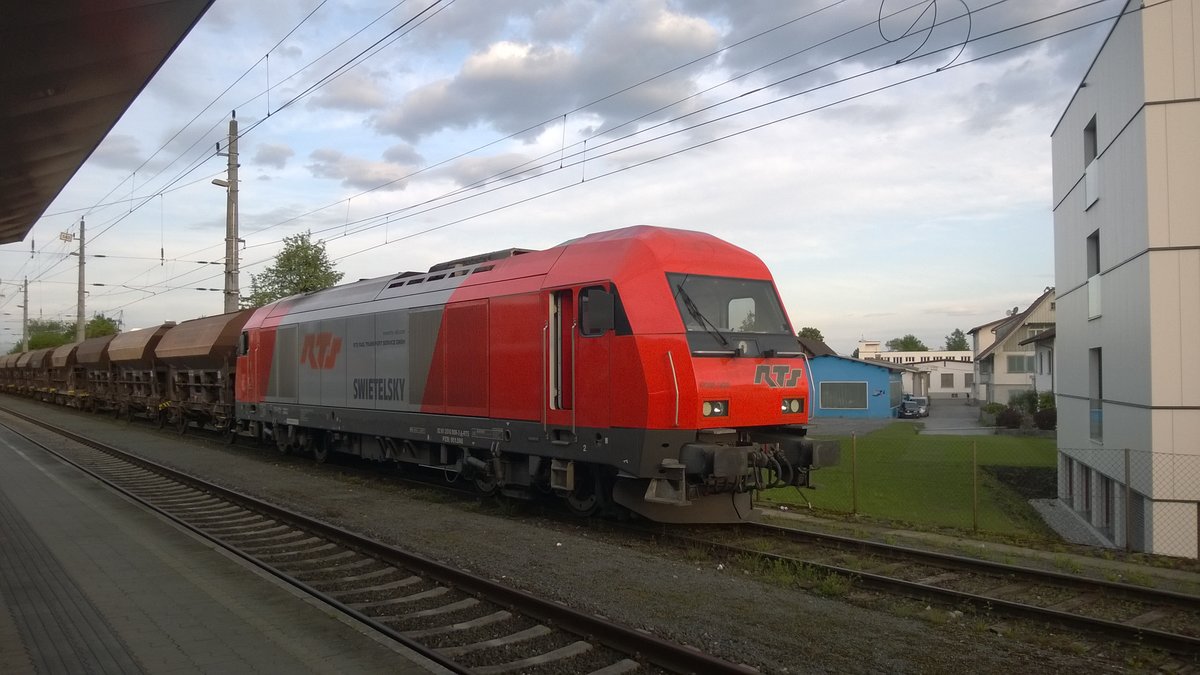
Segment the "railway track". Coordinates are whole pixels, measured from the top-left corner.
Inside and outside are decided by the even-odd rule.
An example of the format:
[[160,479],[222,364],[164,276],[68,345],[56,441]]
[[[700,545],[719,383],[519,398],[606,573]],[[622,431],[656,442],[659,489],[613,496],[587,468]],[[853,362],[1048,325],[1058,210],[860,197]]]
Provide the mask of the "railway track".
[[706,549],[721,557],[797,566],[818,577],[830,575],[847,580],[860,587],[917,598],[943,605],[987,614],[992,617],[1032,620],[1138,645],[1156,647],[1200,664],[1200,596],[915,548],[763,523],[745,523],[734,526],[635,528],[641,535],[693,549]]
[[73,441],[78,449],[54,450],[7,424],[14,433],[149,508],[452,671],[477,674],[524,673],[749,673],[753,670],[541,598],[222,487],[11,410],[2,411]]

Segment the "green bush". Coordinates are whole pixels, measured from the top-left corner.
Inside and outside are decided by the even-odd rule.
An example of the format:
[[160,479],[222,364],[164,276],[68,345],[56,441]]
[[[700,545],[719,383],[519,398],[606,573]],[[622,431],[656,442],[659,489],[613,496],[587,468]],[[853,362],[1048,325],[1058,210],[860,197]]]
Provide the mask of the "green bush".
[[1041,430],[1052,430],[1056,428],[1057,416],[1055,407],[1047,407],[1034,414],[1034,423],[1037,428]]
[[1047,410],[1052,410],[1056,408],[1055,395],[1051,392],[1043,392],[1038,397],[1038,411]]
[[1005,428],[1012,429],[1017,429],[1021,427],[1023,416],[1021,411],[1012,407],[1008,407],[1000,411],[996,416],[996,424]]
[[996,415],[1008,408],[1003,404],[996,402],[986,404],[982,409],[982,412],[991,415]]
[[1027,391],[1013,392],[1009,398],[1009,407],[1031,414],[1035,413],[1038,408],[1039,398],[1036,390],[1025,390]]

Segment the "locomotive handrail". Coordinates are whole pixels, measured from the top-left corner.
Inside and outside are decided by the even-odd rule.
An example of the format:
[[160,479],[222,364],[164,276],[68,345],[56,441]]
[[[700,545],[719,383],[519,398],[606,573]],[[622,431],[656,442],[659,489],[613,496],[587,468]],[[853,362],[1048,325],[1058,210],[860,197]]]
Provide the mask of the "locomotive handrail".
[[672,354],[670,350],[668,350],[666,355],[670,366],[675,396],[675,403],[674,426],[679,427],[679,418],[680,396],[678,382]]
[[548,435],[548,419],[549,397],[548,358],[549,325],[547,321],[543,326],[542,345],[542,356],[541,363],[542,373],[541,384],[543,391],[543,404],[541,414],[543,426],[543,433]]
[[577,393],[577,381],[578,377],[577,368],[577,334],[578,320],[572,322],[571,337],[571,359],[572,365],[571,382],[572,386],[571,399],[572,437],[576,436],[576,414],[578,406]]

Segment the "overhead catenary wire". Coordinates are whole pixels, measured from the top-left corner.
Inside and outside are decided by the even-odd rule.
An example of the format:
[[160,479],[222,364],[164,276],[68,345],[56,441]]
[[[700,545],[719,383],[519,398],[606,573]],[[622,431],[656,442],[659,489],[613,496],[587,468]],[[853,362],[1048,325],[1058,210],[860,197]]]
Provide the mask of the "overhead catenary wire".
[[[620,171],[624,171],[629,169],[638,166],[670,156],[681,153],[681,152],[685,152],[690,149],[694,149],[694,147],[698,147],[700,146],[696,146],[689,148],[681,149],[669,154],[658,157],[652,158],[648,160],[637,165],[630,166],[621,168],[617,170],[603,174],[599,174],[595,176],[590,176],[589,181],[595,178],[602,177],[605,175],[611,175],[611,173],[616,173]],[[539,197],[535,195],[535,196],[529,199],[522,200],[511,205],[507,205],[500,207],[496,209],[492,209],[480,214],[475,215],[470,217],[477,217],[480,215],[484,215],[488,213],[493,213],[497,210],[499,210],[502,208],[508,208],[519,203],[523,203],[530,200]],[[715,139],[709,142],[716,142],[717,140],[721,140],[728,137],[732,135],[736,135],[739,133],[744,133],[748,131],[753,130],[753,128],[762,128],[760,127],[754,127],[749,129],[743,130],[730,135],[725,136],[720,139]],[[372,218],[377,219],[382,218],[387,216],[387,214],[378,214],[363,220],[364,222]],[[1045,39],[1049,39],[1070,31],[1065,31],[1062,33],[1058,33],[1054,35],[1043,37],[1045,38],[1039,38],[1039,40]],[[450,223],[433,229],[441,229],[441,227],[449,226],[458,222],[462,222],[462,220],[458,220],[453,223]],[[1028,42],[1024,44],[1015,46],[1009,49],[1018,48],[1023,46],[1027,46]],[[1099,23],[1112,19],[1109,17],[1093,23]],[[248,267],[252,266],[255,264],[260,264],[258,263],[252,263],[245,266]],[[651,142],[657,139],[652,139],[646,142]],[[433,231],[431,230],[423,230],[422,233],[428,231]],[[409,238],[409,236],[406,236],[402,238]],[[598,157],[595,155],[593,155],[593,158]],[[357,253],[353,254],[348,255],[356,255]],[[559,191],[558,189],[553,192]],[[977,58],[972,60],[978,60]],[[896,84],[902,84],[902,82]],[[711,123],[711,121],[705,123]],[[355,233],[349,233],[352,235]],[[416,236],[416,234],[410,236]],[[544,193],[547,194],[552,194],[550,193]],[[350,257],[348,256],[342,256],[345,257]],[[987,37],[986,35],[982,37]],[[770,123],[775,123],[774,121]],[[416,233],[417,235],[421,233]],[[185,288],[181,286],[180,288]],[[1024,25],[1026,24],[1021,24]],[[999,53],[1001,52],[996,52]],[[933,73],[928,73],[931,74]],[[761,125],[764,126],[766,125]],[[675,132],[678,133],[680,132]]]
[[[980,61],[1107,22],[1116,18],[1119,14],[1087,22],[1047,35],[1006,47],[946,66],[924,72],[800,111],[709,139],[625,166],[616,168],[589,178],[589,182],[636,168],[789,120],[874,94]],[[389,243],[403,241],[480,217],[488,215],[577,187],[580,183],[572,183],[488,209],[454,220],[391,239]],[[1060,16],[1062,12],[980,36],[975,40],[981,40],[1037,22]],[[379,249],[378,244],[334,258],[342,260],[370,251]],[[272,256],[246,264],[242,268],[252,267],[270,261]],[[927,58],[951,48],[945,48],[917,58]],[[141,300],[136,300],[116,308],[124,308]],[[864,75],[856,74],[845,79],[853,79]],[[895,63],[880,68],[893,67]]]

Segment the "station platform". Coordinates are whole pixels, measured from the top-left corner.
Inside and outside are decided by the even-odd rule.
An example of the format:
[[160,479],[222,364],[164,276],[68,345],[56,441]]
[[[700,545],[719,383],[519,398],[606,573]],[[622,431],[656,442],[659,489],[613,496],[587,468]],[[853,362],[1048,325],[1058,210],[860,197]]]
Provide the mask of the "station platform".
[[371,634],[343,615],[163,518],[140,507],[8,431],[0,427],[0,673],[325,673],[336,672],[409,674],[447,671],[388,639]]

